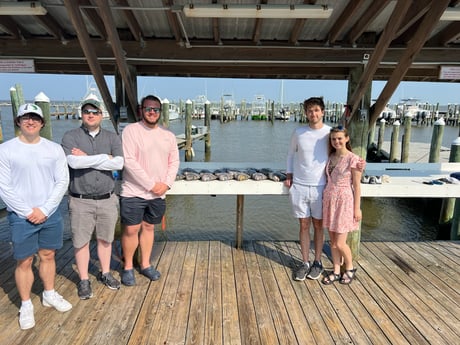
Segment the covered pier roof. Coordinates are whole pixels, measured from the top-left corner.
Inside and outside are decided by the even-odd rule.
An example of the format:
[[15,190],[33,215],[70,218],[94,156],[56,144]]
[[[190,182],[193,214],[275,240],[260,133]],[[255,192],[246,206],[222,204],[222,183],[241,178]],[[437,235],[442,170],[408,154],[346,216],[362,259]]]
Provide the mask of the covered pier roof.
[[119,75],[126,90],[128,100],[134,110],[137,101],[135,76],[169,76],[310,79],[348,79],[355,68],[364,69],[357,87],[349,101],[354,110],[372,80],[388,80],[387,85],[376,104],[385,104],[401,80],[458,82],[460,63],[460,0],[320,0],[316,1],[282,0],[227,0],[223,1],[209,0],[46,0],[38,2],[4,1],[0,2],[0,59],[32,59],[34,72],[40,73],[93,74],[104,100],[109,100],[110,96],[103,75]]

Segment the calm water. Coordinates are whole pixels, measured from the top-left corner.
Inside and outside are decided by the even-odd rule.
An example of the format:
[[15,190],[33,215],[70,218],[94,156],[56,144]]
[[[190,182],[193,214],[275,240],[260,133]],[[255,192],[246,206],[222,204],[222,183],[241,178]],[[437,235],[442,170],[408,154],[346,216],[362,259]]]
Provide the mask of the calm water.
[[[239,121],[223,124],[213,120],[211,124],[211,162],[247,162],[249,167],[251,162],[284,163],[291,133],[299,124],[293,121],[287,122],[276,121],[274,125],[268,122],[246,121]],[[440,202],[417,199],[364,198],[362,207],[364,218],[362,226],[362,240],[412,241],[436,239]],[[167,200],[168,206],[166,221],[167,231],[158,233],[156,239],[185,240],[202,240],[206,239],[223,240],[235,240],[236,196],[169,196]],[[291,216],[289,202],[287,196],[246,196],[244,214],[244,239],[267,240],[298,240],[298,222]],[[79,120],[52,120],[54,141],[59,142],[67,129],[79,126]],[[14,134],[10,109],[0,107],[4,140],[10,139]],[[432,127],[413,127],[411,137],[413,142],[431,142]],[[444,131],[443,146],[450,147],[452,141],[458,137],[458,127],[446,126]],[[195,161],[205,161],[204,142],[194,142]],[[177,134],[184,133],[185,122],[175,121],[170,126],[171,130]],[[104,127],[111,129],[111,121],[104,121]],[[386,141],[390,138],[391,132],[388,128],[385,133]],[[194,125],[203,125],[203,120],[196,120]],[[184,161],[184,154],[181,150],[181,161]]]

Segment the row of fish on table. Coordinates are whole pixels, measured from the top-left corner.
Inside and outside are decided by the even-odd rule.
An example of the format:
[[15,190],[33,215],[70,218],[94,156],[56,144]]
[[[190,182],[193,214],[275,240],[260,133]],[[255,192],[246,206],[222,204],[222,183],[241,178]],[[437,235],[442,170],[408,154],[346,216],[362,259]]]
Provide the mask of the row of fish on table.
[[183,168],[177,173],[176,180],[196,181],[198,180],[206,182],[215,180],[226,181],[233,180],[242,181],[250,179],[257,181],[270,180],[277,182],[283,182],[286,178],[286,172],[279,170],[275,170],[268,168],[257,169],[253,168],[243,169],[223,168],[212,171],[207,169],[198,170],[191,168]]

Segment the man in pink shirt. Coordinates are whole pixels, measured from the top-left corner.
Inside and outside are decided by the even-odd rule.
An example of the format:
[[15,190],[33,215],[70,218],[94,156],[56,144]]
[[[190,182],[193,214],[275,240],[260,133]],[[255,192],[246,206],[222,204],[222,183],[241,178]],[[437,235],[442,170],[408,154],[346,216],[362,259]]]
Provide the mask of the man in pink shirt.
[[150,258],[154,241],[154,224],[160,224],[166,208],[165,194],[170,188],[175,180],[180,163],[178,149],[175,135],[170,131],[158,125],[161,113],[161,100],[155,96],[150,95],[143,98],[139,110],[141,121],[129,125],[123,130],[122,139],[125,161],[120,202],[121,216],[121,222],[123,226],[122,243],[124,262],[124,268],[121,275],[121,281],[124,285],[131,286],[136,285],[133,264],[133,257],[138,245],[141,251],[140,273],[151,280],[156,280],[160,279],[160,273],[150,264]]

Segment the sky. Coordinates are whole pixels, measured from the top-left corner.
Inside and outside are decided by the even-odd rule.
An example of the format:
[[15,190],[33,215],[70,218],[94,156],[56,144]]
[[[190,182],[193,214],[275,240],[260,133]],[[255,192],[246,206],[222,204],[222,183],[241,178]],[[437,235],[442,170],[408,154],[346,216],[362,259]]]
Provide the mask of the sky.
[[[168,77],[138,77],[138,100],[148,94],[155,94],[162,99],[166,98],[171,102],[176,102],[180,100],[195,99],[200,95],[204,95],[212,102],[218,102],[224,94],[233,95],[233,99],[238,103],[243,99],[247,102],[254,100],[256,95],[262,95],[267,99],[285,104],[302,102],[306,98],[313,96],[323,96],[326,101],[342,103],[346,103],[347,87],[347,81],[305,80],[240,79],[224,78],[190,78]],[[42,92],[52,101],[78,101],[84,97],[90,84],[96,85],[92,76],[76,75],[66,75],[10,73],[0,73],[0,100],[10,100],[10,88],[18,84],[22,87],[25,100],[33,100],[38,93]],[[415,98],[430,104],[460,104],[460,83],[402,82],[393,95],[389,103],[394,104],[405,98]],[[385,81],[372,82],[372,98],[376,99],[384,87]],[[114,94],[114,79],[111,75],[106,78],[110,92]]]

